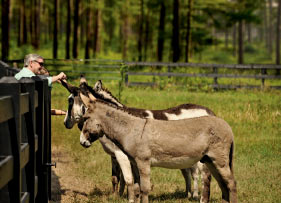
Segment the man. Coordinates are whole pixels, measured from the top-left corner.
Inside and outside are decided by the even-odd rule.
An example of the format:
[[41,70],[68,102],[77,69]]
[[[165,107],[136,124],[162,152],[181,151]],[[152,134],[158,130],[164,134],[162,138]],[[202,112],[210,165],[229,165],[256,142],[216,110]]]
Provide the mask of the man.
[[[15,77],[18,81],[19,80],[24,77],[28,77],[29,78],[38,75],[46,75],[48,80],[48,84],[50,88],[54,82],[60,82],[60,80],[63,80],[67,78],[65,74],[62,72],[59,74],[55,76],[49,76],[49,74],[48,70],[44,68],[44,58],[37,54],[29,54],[25,56],[24,62],[24,66],[22,70],[15,75]],[[51,114],[54,115],[64,115],[67,113],[66,112],[61,110],[55,109],[51,109]]]
[[[32,77],[41,74],[42,70],[44,70],[44,61],[43,57],[37,54],[29,54],[25,56],[24,62],[24,66],[22,70],[18,73],[15,76],[16,79],[19,80],[23,77]],[[62,71],[61,73],[55,76],[49,77],[47,77],[48,81],[48,85],[51,87],[53,82],[61,82],[59,81],[67,78],[65,74]]]

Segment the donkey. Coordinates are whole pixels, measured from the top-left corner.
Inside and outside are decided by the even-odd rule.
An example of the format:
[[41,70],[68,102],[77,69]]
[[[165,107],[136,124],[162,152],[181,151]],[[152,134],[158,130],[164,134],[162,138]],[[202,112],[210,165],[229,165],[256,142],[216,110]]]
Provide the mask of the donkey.
[[[114,104],[117,106],[125,108],[133,114],[142,117],[148,117],[156,119],[171,120],[202,116],[205,115],[214,115],[214,113],[210,110],[208,108],[197,105],[189,104],[184,104],[177,107],[172,108],[164,110],[154,110],[136,109],[127,107],[119,102],[110,92],[103,87],[101,81],[98,81],[95,85],[93,90],[86,85],[92,93],[96,97]],[[186,183],[186,188],[187,196],[191,195],[190,170],[194,180],[194,189],[193,198],[198,199],[198,188],[199,170],[203,177],[200,179],[205,182],[202,184],[203,192],[201,196],[201,202],[208,202],[210,190],[210,184],[211,176],[207,168],[202,165],[203,164],[199,162],[189,169],[180,169],[185,179]],[[67,128],[72,128],[75,122],[78,122],[80,121],[81,117],[84,113],[85,109],[82,102],[78,98],[77,94],[74,98],[69,98],[69,106],[70,108],[66,117],[65,118],[65,124]],[[118,178],[117,174],[118,168],[116,164],[116,159],[112,158],[113,170],[112,180],[113,186],[113,191],[117,191],[116,187],[119,181],[115,182]],[[124,185],[121,180],[120,187],[120,194],[123,194]],[[86,79],[82,77],[81,80],[86,83]],[[72,112],[73,116],[69,113]],[[79,127],[80,123],[78,123]],[[105,140],[105,138],[102,139]]]
[[[146,118],[150,118],[160,120],[175,120],[211,115],[215,116],[215,113],[206,107],[198,105],[192,104],[182,104],[178,106],[167,109],[161,110],[155,110],[139,109],[128,107],[120,102],[117,98],[113,96],[111,92],[107,89],[103,87],[101,80],[96,82],[96,83],[93,89],[86,84],[84,85],[87,90],[100,99],[116,105],[116,106],[124,108],[130,113],[139,117]],[[191,196],[195,199],[198,199],[198,187],[199,173],[201,173],[202,189],[201,202],[208,201],[210,190],[210,185],[211,177],[210,173],[207,168],[203,163],[198,162],[188,169],[181,169],[182,174],[184,177],[186,184],[186,192],[188,197]],[[194,192],[192,195],[191,188],[191,183],[190,172],[194,181]],[[86,78],[83,78],[83,81],[86,82]],[[121,188],[123,188],[121,183]]]
[[150,167],[154,166],[175,169],[179,169],[188,168],[200,161],[206,164],[210,171],[217,181],[221,189],[223,202],[237,203],[237,198],[236,183],[234,178],[233,169],[233,159],[234,137],[230,126],[223,120],[214,116],[206,116],[194,118],[172,121],[166,121],[140,118],[132,115],[123,108],[119,108],[103,101],[82,96],[82,101],[89,107],[84,115],[84,124],[80,136],[80,144],[85,147],[90,147],[93,142],[100,137],[105,136],[113,142],[137,165],[140,175],[140,179],[141,199],[143,203],[148,202],[148,196],[150,189]]
[[[124,190],[124,183],[122,181],[125,181],[128,187],[128,193],[129,201],[134,202],[134,196],[133,176],[131,167],[130,162],[126,155],[112,142],[104,136],[104,137],[100,138],[99,140],[105,152],[111,155],[112,169],[112,177],[113,193],[116,194],[118,187],[118,182],[120,181],[121,171],[122,169],[123,175],[121,181],[120,185],[123,186],[120,190],[119,195],[121,196]],[[79,95],[80,91],[78,87],[73,86],[65,81],[61,81],[62,85],[71,93],[68,99],[68,109],[64,121],[66,128],[71,129],[77,122],[79,130],[82,130],[83,124],[83,116],[85,112],[87,107],[83,103]],[[82,77],[79,83],[85,82]]]

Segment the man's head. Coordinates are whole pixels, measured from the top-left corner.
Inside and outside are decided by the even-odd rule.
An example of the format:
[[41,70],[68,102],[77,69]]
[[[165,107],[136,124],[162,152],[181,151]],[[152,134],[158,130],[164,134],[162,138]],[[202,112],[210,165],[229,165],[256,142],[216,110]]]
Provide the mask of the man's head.
[[24,63],[24,67],[28,68],[30,70],[35,74],[40,74],[41,71],[44,66],[44,61],[43,57],[37,54],[29,54],[25,56]]

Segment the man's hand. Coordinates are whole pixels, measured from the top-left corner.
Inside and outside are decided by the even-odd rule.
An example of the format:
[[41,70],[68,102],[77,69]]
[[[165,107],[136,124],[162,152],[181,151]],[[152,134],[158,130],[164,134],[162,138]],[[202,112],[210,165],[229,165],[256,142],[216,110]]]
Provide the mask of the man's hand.
[[52,82],[59,82],[60,84],[60,80],[64,80],[68,78],[67,77],[65,73],[62,72],[56,76],[53,76],[52,78]]

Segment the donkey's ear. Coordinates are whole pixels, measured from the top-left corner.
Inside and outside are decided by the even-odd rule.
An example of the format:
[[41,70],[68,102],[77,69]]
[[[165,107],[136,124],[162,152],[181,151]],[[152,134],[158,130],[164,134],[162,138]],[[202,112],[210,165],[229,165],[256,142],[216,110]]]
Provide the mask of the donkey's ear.
[[75,93],[73,92],[77,91],[77,87],[74,86],[66,82],[68,81],[65,80],[61,80],[61,84],[71,93]]
[[80,84],[84,83],[88,84],[86,79],[82,73],[80,76]]
[[101,91],[102,89],[102,81],[100,80],[98,80],[95,85],[93,89],[97,92]]
[[88,107],[89,107],[91,101],[89,97],[80,92],[80,97],[83,103]]

